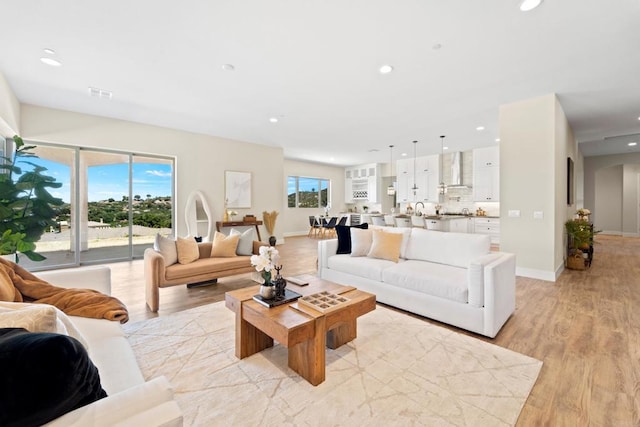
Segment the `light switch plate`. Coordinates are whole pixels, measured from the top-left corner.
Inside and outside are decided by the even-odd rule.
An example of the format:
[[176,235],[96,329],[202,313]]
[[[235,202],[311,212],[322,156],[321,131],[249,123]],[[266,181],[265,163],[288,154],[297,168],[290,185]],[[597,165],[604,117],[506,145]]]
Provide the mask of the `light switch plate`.
[[521,216],[520,214],[520,210],[509,210],[508,213],[508,217],[510,217],[517,218]]
[[534,211],[533,214],[533,218],[536,219],[540,220],[544,218],[543,211]]

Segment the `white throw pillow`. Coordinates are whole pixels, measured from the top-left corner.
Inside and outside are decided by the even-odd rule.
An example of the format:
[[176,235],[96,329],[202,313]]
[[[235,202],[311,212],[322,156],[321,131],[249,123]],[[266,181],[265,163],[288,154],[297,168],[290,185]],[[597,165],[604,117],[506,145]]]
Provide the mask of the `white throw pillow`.
[[235,229],[230,229],[230,236],[236,235],[240,235],[238,245],[236,249],[236,254],[243,256],[251,256],[253,253],[254,229],[248,229],[243,232],[241,232]]
[[175,240],[162,236],[158,233],[155,238],[154,245],[154,249],[160,253],[163,257],[165,261],[165,265],[168,266],[174,264],[178,262],[178,257]]
[[88,350],[88,345],[86,340],[73,324],[66,314],[54,306],[46,304],[23,303],[9,302],[0,302],[0,328],[23,328],[31,332],[45,332],[62,334],[70,336],[76,339]]
[[354,257],[367,256],[371,247],[372,241],[372,230],[368,229],[363,229],[351,227],[350,229],[351,239],[351,252],[350,256]]

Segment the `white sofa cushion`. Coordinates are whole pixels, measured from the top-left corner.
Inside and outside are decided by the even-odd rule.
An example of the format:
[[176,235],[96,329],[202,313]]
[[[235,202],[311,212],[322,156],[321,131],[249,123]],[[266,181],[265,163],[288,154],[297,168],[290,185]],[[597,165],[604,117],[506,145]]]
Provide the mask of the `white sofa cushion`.
[[0,302],[0,327],[5,328],[23,328],[31,332],[43,332],[56,333],[70,336],[76,339],[88,350],[89,346],[86,340],[66,314],[54,306],[45,304],[7,302]]
[[468,267],[471,261],[483,255],[490,253],[490,236],[478,234],[456,233],[435,231],[416,228],[412,230],[407,247],[407,259],[426,261],[466,268]]
[[173,400],[173,390],[166,377],[162,376],[139,385],[109,396],[68,413],[45,425],[50,426],[86,426],[101,427],[130,425],[134,426],[151,425],[181,425],[182,415],[173,411],[169,412],[167,419],[151,421],[153,417],[157,418],[158,414],[153,412],[149,413],[145,423],[139,423],[140,419],[136,420],[139,424],[133,424],[129,422],[131,418],[150,409],[160,407],[164,404]]
[[469,302],[470,305],[476,307],[484,307],[484,267],[503,256],[499,253],[491,253],[477,258],[470,263],[468,270]]
[[397,264],[394,262],[381,259],[365,257],[352,257],[347,254],[342,255],[335,255],[328,258],[328,266],[330,269],[377,281],[382,281],[382,273],[384,269]]
[[116,393],[144,382],[133,351],[124,334],[123,330],[118,322],[101,319],[86,318],[74,316],[69,317],[88,343],[89,356],[99,371],[102,386],[109,395]]
[[372,229],[362,229],[353,227],[350,228],[351,246],[351,252],[350,256],[355,257],[362,257],[367,256],[371,246],[372,242]]
[[410,260],[391,266],[383,271],[382,274],[385,285],[396,286],[462,303],[467,303],[468,299],[467,269],[463,268],[440,264],[411,260]]

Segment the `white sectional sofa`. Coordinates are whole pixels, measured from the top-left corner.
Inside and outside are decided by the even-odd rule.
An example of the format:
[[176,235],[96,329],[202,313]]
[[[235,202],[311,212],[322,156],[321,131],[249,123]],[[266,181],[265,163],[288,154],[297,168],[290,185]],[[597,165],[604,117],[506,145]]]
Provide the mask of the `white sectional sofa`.
[[318,245],[318,273],[321,278],[343,284],[353,286],[376,295],[377,301],[389,305],[492,338],[496,335],[515,309],[515,254],[490,252],[490,237],[486,235],[433,231],[417,228],[386,229],[386,231],[404,234],[398,262],[364,256],[352,256],[348,254],[336,254],[338,239],[320,241]]
[[[182,413],[173,396],[173,388],[164,376],[145,382],[132,349],[127,340],[119,322],[72,316],[68,316],[88,344],[88,352],[92,361],[99,371],[102,387],[109,396],[68,413],[45,425],[48,426],[80,426],[85,427],[116,426],[182,426],[183,420]],[[85,288],[94,289],[106,294],[111,294],[110,268],[102,266],[40,272],[37,276],[57,286],[71,288]]]

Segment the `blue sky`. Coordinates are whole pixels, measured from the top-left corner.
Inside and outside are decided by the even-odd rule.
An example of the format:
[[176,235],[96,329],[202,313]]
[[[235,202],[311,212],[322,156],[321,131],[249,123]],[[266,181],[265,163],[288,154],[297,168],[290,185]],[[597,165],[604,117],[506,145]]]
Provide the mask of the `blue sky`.
[[[88,201],[97,201],[109,199],[122,200],[122,196],[128,196],[128,181],[129,177],[128,164],[112,164],[114,165],[90,166],[88,172],[89,194]],[[133,163],[133,196],[138,194],[144,199],[148,193],[153,197],[171,196],[171,165],[154,163]],[[39,158],[29,159],[29,161],[47,168],[46,174],[53,177],[64,185],[60,188],[50,190],[55,197],[62,198],[66,203],[70,202],[70,167],[63,164]],[[26,170],[31,170],[29,165],[18,165]]]

